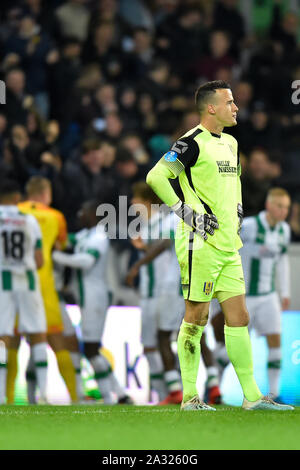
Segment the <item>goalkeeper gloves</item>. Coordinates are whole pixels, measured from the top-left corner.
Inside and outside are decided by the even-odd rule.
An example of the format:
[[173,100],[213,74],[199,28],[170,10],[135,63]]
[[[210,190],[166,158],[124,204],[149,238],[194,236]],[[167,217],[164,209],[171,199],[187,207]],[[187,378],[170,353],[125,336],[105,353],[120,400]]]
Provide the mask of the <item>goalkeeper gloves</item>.
[[237,230],[238,235],[240,235],[243,221],[243,208],[241,204],[239,202],[237,205],[238,224],[238,232]]
[[196,213],[193,209],[181,201],[178,202],[178,203],[171,207],[178,216],[188,225],[193,228],[196,233],[199,234],[205,241],[208,238],[207,233],[214,236],[214,230],[219,228],[218,222],[216,216],[213,214],[200,214]]

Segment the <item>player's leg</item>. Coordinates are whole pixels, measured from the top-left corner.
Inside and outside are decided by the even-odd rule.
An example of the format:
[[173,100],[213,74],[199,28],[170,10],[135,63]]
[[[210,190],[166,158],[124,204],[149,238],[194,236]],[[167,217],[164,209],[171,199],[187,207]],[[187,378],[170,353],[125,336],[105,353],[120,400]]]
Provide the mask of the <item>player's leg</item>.
[[180,328],[177,342],[183,389],[183,397],[182,410],[194,410],[192,409],[200,410],[204,409],[215,410],[204,403],[199,399],[196,385],[200,360],[201,347],[200,346],[201,337],[208,319],[210,301],[213,295],[216,278],[218,273],[222,266],[215,255],[213,247],[206,243],[198,236],[195,233],[182,231],[176,238],[175,243],[177,257],[179,262],[183,295],[185,300],[185,314]]
[[269,390],[270,395],[274,398],[280,397],[280,383],[281,361],[282,357],[281,348],[281,339],[280,334],[271,334],[266,336],[267,340],[268,348],[268,362],[267,366],[268,368]]
[[46,332],[40,332],[36,333],[28,334],[31,350],[32,355],[32,359],[34,363],[36,378],[36,382],[40,391],[40,403],[47,403],[47,370],[48,366],[47,351],[47,339]]
[[93,288],[89,289],[87,285],[85,305],[81,310],[82,315],[81,319],[82,339],[84,346],[84,353],[94,369],[95,377],[97,383],[105,404],[114,404],[114,399],[112,392],[116,392],[119,401],[125,403],[127,397],[129,404],[129,400],[124,389],[119,383],[113,372],[110,362],[100,351],[100,343],[103,335],[107,311],[109,303],[108,300],[108,295],[107,291],[99,292]]
[[64,329],[63,334],[65,341],[66,348],[69,352],[71,357],[75,372],[76,382],[76,389],[78,400],[84,400],[84,394],[83,383],[81,375],[81,354],[78,340],[75,329],[67,312],[65,305],[65,303],[61,301],[60,304],[62,314]]
[[228,356],[234,368],[240,382],[245,398],[249,401],[254,402],[263,396],[259,389],[254,378],[251,342],[248,330],[249,317],[245,301],[245,297],[243,294],[230,297],[223,301],[221,294],[219,298],[225,318],[225,324],[224,328],[225,340]]
[[20,339],[21,339],[20,335],[16,335],[10,339],[10,346],[8,350],[7,373],[7,387],[6,391],[7,395],[7,404],[14,404],[15,387],[15,383],[17,375],[18,369],[18,351],[20,343]]
[[218,368],[220,382],[221,382],[224,371],[230,361],[229,360],[225,344],[224,330],[224,326],[225,322],[223,313],[220,305],[217,299],[213,299],[210,306],[210,319],[213,329],[216,342],[216,346],[214,352],[213,352],[216,364]]
[[6,400],[6,390],[7,368],[7,360],[9,345],[9,340],[10,340],[9,336],[3,335],[0,334],[0,405],[5,404]]
[[250,309],[251,301],[257,304],[255,309],[254,326],[258,335],[265,336],[267,340],[268,348],[268,364],[267,362],[269,385],[269,394],[274,398],[278,397],[280,393],[279,393],[281,361],[281,307],[279,298],[277,292],[272,293],[264,296],[255,297],[247,299],[250,314],[252,317],[252,310]]
[[182,400],[182,387],[180,374],[176,366],[176,359],[173,351],[171,345],[171,339],[172,331],[168,331],[158,330],[158,341],[159,349],[161,356],[163,364],[164,372],[164,380],[168,391],[168,395],[165,399],[160,402],[160,405],[175,404],[180,404]]
[[13,337],[14,331],[15,320],[17,308],[17,301],[16,296],[14,291],[8,290],[2,290],[2,285],[0,288],[0,303],[1,307],[0,324],[0,405],[6,403],[7,377],[7,373],[8,351],[10,347],[10,339]]
[[25,334],[28,335],[35,368],[37,385],[39,387],[41,399],[40,398],[41,403],[46,403],[47,371],[48,364],[47,357],[46,319],[43,301],[38,286],[38,281],[37,274],[33,274],[29,290],[21,290],[15,293],[17,298],[19,318],[18,328],[21,334]]
[[94,370],[94,377],[97,383],[105,404],[114,404],[112,393],[111,383],[109,377],[112,372],[111,366],[107,359],[99,353],[99,342],[91,342],[84,340],[83,347],[84,345],[84,353],[87,358],[92,366]]
[[167,394],[167,390],[164,379],[164,368],[161,354],[158,347],[157,328],[157,298],[144,298],[146,299],[141,299],[140,304],[142,316],[141,341],[143,345],[143,352],[147,360],[149,368],[150,401],[153,401],[151,396],[153,390],[158,394],[159,402],[165,399]]
[[208,318],[209,306],[209,302],[197,302],[186,300],[186,310],[184,319],[181,325],[178,337],[178,353],[180,364],[183,389],[183,402],[185,403],[198,396],[198,393],[196,385],[200,360],[201,347],[200,346],[201,337]]
[[36,396],[37,382],[36,371],[32,352],[32,348],[30,348],[30,354],[26,369],[26,377],[27,391],[27,395],[28,403],[33,405],[38,403],[37,402]]
[[48,342],[55,354],[57,360],[58,368],[60,373],[63,378],[70,395],[71,401],[76,403],[78,399],[76,391],[76,379],[75,372],[73,364],[70,353],[67,348],[65,340],[61,332],[57,333],[50,333],[48,332],[47,336]]
[[127,395],[125,389],[120,383],[117,378],[114,372],[114,359],[112,353],[106,348],[102,346],[101,345],[100,352],[101,356],[103,356],[109,363],[111,367],[112,371],[112,372],[109,376],[110,383],[112,392],[117,395],[118,404],[130,404],[130,405],[134,404],[134,403],[130,396]]
[[70,353],[67,348],[63,334],[64,325],[63,324],[62,313],[60,307],[58,295],[55,289],[54,280],[52,275],[47,278],[47,282],[43,281],[41,284],[47,322],[47,336],[48,342],[55,354],[59,371],[66,385],[72,402],[77,402],[78,399],[76,391],[76,378],[73,364]]
[[55,354],[59,371],[64,381],[70,396],[72,402],[77,402],[78,399],[76,389],[76,376],[75,371],[70,353],[67,348],[66,342],[63,333],[64,328],[62,314],[57,293],[55,289],[54,281],[52,275],[48,278],[48,286],[45,281],[41,283],[44,303],[45,307],[47,323],[47,336],[48,342]]
[[203,332],[200,343],[202,356],[205,367],[206,368],[207,376],[205,387],[204,401],[206,401],[210,404],[220,404],[222,400],[221,399],[221,394],[219,384],[218,370],[215,362],[213,354],[207,344],[205,332]]
[[249,316],[247,311],[244,294],[222,300],[220,297],[220,301],[225,318],[225,325],[224,329],[225,335],[225,339],[228,355],[232,363],[244,393],[243,409],[252,410],[261,409],[285,411],[295,409],[291,406],[287,405],[283,405],[276,403],[267,397],[263,397],[256,383],[253,372],[253,368],[252,351],[248,329]]
[[177,365],[177,361],[171,345],[171,338],[173,331],[178,332],[184,312],[184,300],[181,296],[171,293],[160,295],[158,306],[158,333],[157,335],[158,345],[162,360],[164,369],[164,379],[168,392],[168,396],[159,405],[176,404],[180,404],[182,401],[182,386],[180,374]]

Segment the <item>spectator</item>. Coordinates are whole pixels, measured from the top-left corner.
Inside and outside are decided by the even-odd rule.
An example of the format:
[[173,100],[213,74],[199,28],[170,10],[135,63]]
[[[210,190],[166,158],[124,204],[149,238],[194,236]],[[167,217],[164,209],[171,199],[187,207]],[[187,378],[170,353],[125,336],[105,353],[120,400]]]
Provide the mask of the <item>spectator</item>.
[[125,56],[124,75],[124,79],[129,79],[134,76],[138,79],[142,79],[149,69],[149,67],[152,63],[152,61],[154,54],[154,50],[152,44],[153,39],[152,34],[150,31],[144,28],[138,28],[134,30],[133,39],[133,50]]
[[213,14],[213,28],[216,29],[226,31],[230,35],[233,47],[234,56],[238,56],[238,47],[245,36],[245,25],[244,18],[238,10],[238,0],[219,0],[215,2],[215,6]]
[[121,146],[126,149],[130,151],[134,158],[136,162],[140,165],[148,165],[150,162],[150,158],[149,154],[145,148],[142,141],[140,137],[137,133],[127,133],[122,139],[120,143]]
[[15,53],[20,59],[20,64],[24,69],[27,80],[27,89],[29,93],[33,95],[36,107],[43,116],[47,119],[49,108],[47,74],[47,66],[55,62],[58,58],[57,52],[54,47],[54,43],[46,32],[41,31],[40,27],[35,21],[34,17],[26,15],[20,21],[17,34],[10,35],[5,44],[5,48],[6,54]]
[[262,148],[254,148],[250,154],[246,172],[242,172],[242,195],[244,214],[246,216],[250,216],[255,215],[264,208],[265,198],[268,190],[271,186],[270,167],[270,160],[267,152]]
[[6,74],[5,80],[6,86],[6,105],[4,110],[9,128],[15,124],[25,124],[27,119],[29,105],[32,104],[32,99],[26,93],[25,88],[26,78],[24,73],[22,69],[18,68],[14,68],[9,70]]
[[70,95],[74,86],[80,75],[82,68],[81,57],[82,47],[81,43],[77,38],[69,37],[64,40],[61,49],[60,59],[49,67],[49,88],[51,103],[51,116],[63,124],[66,107],[70,99]]
[[230,43],[228,35],[222,31],[214,31],[210,37],[210,54],[206,56],[196,64],[195,69],[196,74],[204,81],[208,81],[215,80],[218,72],[222,68],[232,68],[234,65],[234,60],[229,53]]
[[102,147],[102,142],[97,139],[88,139],[83,142],[81,154],[78,162],[67,161],[63,169],[63,178],[68,196],[65,201],[64,206],[64,212],[71,230],[76,230],[77,219],[76,214],[83,202],[100,197],[100,193],[105,196],[105,201],[109,202],[111,192],[113,185],[108,176],[103,174],[102,170],[104,159]]

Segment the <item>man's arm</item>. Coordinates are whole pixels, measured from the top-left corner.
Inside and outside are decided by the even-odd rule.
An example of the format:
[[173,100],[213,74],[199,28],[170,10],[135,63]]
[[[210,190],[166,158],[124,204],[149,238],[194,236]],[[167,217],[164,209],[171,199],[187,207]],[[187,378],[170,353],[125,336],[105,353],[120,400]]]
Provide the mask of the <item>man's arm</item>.
[[170,151],[166,153],[152,169],[148,174],[146,180],[149,185],[162,201],[166,204],[188,225],[206,241],[208,232],[212,236],[215,229],[219,228],[216,217],[212,214],[198,214],[190,207],[179,199],[168,180],[177,178],[185,168],[193,166],[197,160],[199,154],[199,150],[198,146],[194,140],[187,137],[180,140],[175,143]]
[[86,270],[90,269],[94,264],[97,258],[92,254],[87,252],[81,253],[70,254],[64,253],[60,251],[54,251],[52,255],[53,261],[59,264],[73,268],[81,269]]
[[277,264],[276,270],[277,272],[279,283],[279,288],[282,305],[282,310],[288,310],[290,303],[290,267],[288,255],[286,252],[280,258]]
[[35,261],[36,265],[37,270],[38,269],[42,268],[43,264],[44,264],[44,260],[43,253],[41,248],[36,248],[34,254]]

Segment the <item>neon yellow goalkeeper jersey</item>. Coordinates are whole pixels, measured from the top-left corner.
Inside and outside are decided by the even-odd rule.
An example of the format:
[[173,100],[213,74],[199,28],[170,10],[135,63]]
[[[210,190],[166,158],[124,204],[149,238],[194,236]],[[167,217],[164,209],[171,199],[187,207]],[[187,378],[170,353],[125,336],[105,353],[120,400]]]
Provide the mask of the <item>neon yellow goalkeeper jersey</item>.
[[241,202],[240,166],[236,139],[230,135],[225,133],[218,135],[210,132],[200,124],[189,131],[174,143],[170,151],[165,154],[162,158],[148,174],[147,182],[162,200],[169,206],[176,204],[178,197],[174,191],[168,179],[178,178],[183,195],[184,202],[194,209],[197,213],[212,213],[216,215],[219,225],[213,236],[208,234],[208,243],[223,251],[236,251],[243,245],[237,233],[238,227],[237,204]]

